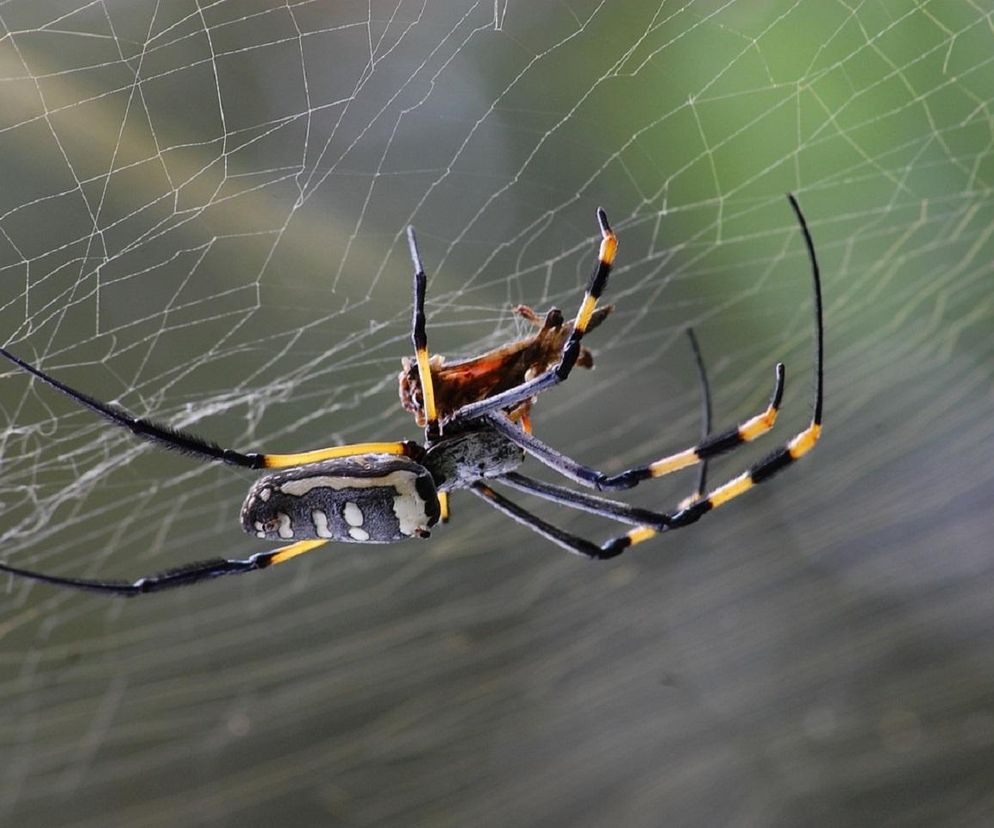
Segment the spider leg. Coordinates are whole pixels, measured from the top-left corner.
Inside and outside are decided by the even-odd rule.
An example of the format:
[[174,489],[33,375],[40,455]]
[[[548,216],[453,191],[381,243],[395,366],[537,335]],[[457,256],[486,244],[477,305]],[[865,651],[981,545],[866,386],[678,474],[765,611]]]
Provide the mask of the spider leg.
[[[617,556],[630,547],[654,537],[664,531],[681,528],[696,522],[705,514],[731,501],[757,485],[767,481],[814,448],[821,434],[824,391],[824,360],[823,305],[819,267],[813,242],[803,214],[794,196],[789,193],[788,198],[800,224],[811,266],[814,289],[815,339],[815,392],[811,423],[782,447],[728,482],[709,492],[707,496],[670,515],[661,515],[660,525],[640,525],[625,534],[611,539],[599,546],[547,523],[480,482],[473,484],[472,491],[501,512],[569,551],[590,558],[605,559]],[[563,497],[559,502],[585,509],[590,505]],[[545,491],[540,493],[536,487],[529,490],[546,497],[552,484],[541,484]],[[780,403],[776,392],[773,402]],[[604,511],[606,517],[615,516]]]
[[[672,517],[667,514],[633,506],[625,503],[574,490],[567,487],[532,478],[516,472],[511,472],[496,478],[501,482],[516,489],[565,506],[582,510],[610,519],[637,526],[647,525],[661,531],[667,528],[672,524]],[[699,344],[693,330],[688,327],[687,332],[695,359],[701,391],[702,425],[701,442],[709,436],[712,425],[712,406],[709,382]],[[699,464],[698,482],[695,493],[681,501],[680,509],[685,508],[703,496],[706,486],[707,458]]]
[[[511,472],[496,478],[499,482],[544,499],[611,519],[637,526],[648,525],[660,530],[666,528],[672,520],[669,515],[571,489],[567,487],[532,478],[516,472]],[[712,411],[710,388],[700,348],[693,330],[688,327],[687,332],[695,359],[701,391],[702,415],[702,442],[707,439],[711,431]],[[706,458],[699,465],[698,483],[695,492],[681,503],[681,509],[699,499],[705,491],[708,462]],[[531,434],[531,429],[522,417],[520,424],[525,432]]]
[[246,559],[229,559],[217,558],[189,564],[138,579],[132,582],[71,578],[45,574],[0,563],[0,571],[57,586],[129,597],[175,588],[226,575],[238,574],[263,569],[284,562],[324,544],[325,540],[305,540],[277,550],[255,554]]
[[[711,492],[708,496],[671,515],[653,513],[651,521],[640,522],[636,527],[599,545],[552,525],[501,495],[485,484],[477,482],[470,488],[473,492],[499,511],[566,550],[591,559],[605,560],[618,556],[630,547],[655,537],[665,531],[682,528],[694,523],[711,510],[728,502],[756,485],[769,479],[814,447],[821,427],[813,424],[782,448],[751,468],[745,473]],[[516,487],[567,506],[597,513],[609,518],[635,522],[622,517],[621,504],[576,493],[518,475],[512,480],[508,480],[509,475],[497,479]]]
[[[754,486],[768,480],[813,449],[821,435],[824,391],[824,346],[823,305],[819,265],[816,256],[814,244],[804,216],[793,194],[788,194],[788,198],[800,225],[810,261],[814,288],[815,338],[815,394],[810,424],[782,447],[737,477],[711,491],[706,498],[699,500],[674,514],[671,519],[673,528],[681,527],[697,521],[701,516],[743,494]],[[643,537],[632,542],[640,542]]]
[[[712,403],[709,382],[703,357],[695,334],[692,328],[688,328],[687,333],[695,361],[700,389],[701,399],[701,443],[706,442],[712,432]],[[708,466],[708,458],[704,458],[700,463],[695,491],[681,505],[686,505],[701,497],[706,490]]]
[[538,376],[506,391],[466,405],[457,410],[448,420],[452,423],[463,423],[491,412],[510,407],[530,398],[562,382],[567,379],[581,352],[581,342],[596,308],[597,302],[607,284],[617,249],[617,241],[603,209],[598,208],[597,217],[602,236],[597,264],[589,280],[570,335],[565,343],[558,363]]
[[[808,428],[798,434],[783,447],[751,467],[744,473],[708,493],[707,497],[698,500],[670,515],[667,529],[679,529],[697,522],[703,515],[743,494],[755,486],[768,480],[792,463],[809,452],[815,445],[821,433],[821,423],[813,420]],[[615,555],[627,548],[656,536],[659,532],[654,526],[644,525],[610,541]]]
[[668,528],[671,519],[668,515],[624,503],[533,478],[514,471],[495,478],[496,482],[504,484],[516,489],[565,506],[589,512],[610,519],[636,526],[649,525],[661,531]]
[[764,411],[738,426],[705,439],[692,448],[667,456],[648,464],[634,467],[614,475],[609,475],[575,461],[530,434],[524,432],[502,415],[496,413],[485,415],[487,424],[540,461],[566,477],[588,487],[600,490],[621,490],[630,488],[647,479],[663,476],[729,451],[764,434],[772,428],[781,404],[785,375],[783,363],[776,366],[776,381],[770,403]]
[[434,394],[434,390],[427,347],[426,320],[424,307],[426,291],[426,275],[418,247],[414,228],[409,226],[407,232],[410,255],[414,266],[413,295],[412,341],[415,351],[424,405],[424,412],[426,420],[426,438],[430,440],[438,437],[440,432]]
[[119,427],[126,428],[136,437],[205,461],[218,461],[233,465],[256,469],[295,466],[327,459],[365,454],[402,454],[410,457],[417,451],[412,442],[384,442],[353,444],[291,454],[243,453],[222,447],[197,435],[144,418],[134,416],[123,408],[102,402],[69,386],[19,358],[4,348],[0,348],[0,355],[18,367]]
[[604,560],[615,557],[625,551],[632,543],[631,536],[637,536],[647,532],[654,536],[668,527],[661,527],[658,531],[648,527],[639,527],[624,535],[611,539],[600,545],[561,529],[545,521],[497,492],[485,484],[478,482],[471,487],[471,491],[497,510],[550,541],[572,553],[591,559]]

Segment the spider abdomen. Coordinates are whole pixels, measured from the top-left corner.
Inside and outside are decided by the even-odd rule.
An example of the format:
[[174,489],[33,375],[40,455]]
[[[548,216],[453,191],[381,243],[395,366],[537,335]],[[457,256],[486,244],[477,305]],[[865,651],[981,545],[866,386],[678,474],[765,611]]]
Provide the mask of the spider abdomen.
[[424,537],[439,518],[440,509],[435,486],[428,471],[413,461],[393,455],[362,455],[355,457],[329,460],[297,467],[263,476],[251,489],[243,506],[241,516],[244,531],[262,538],[282,542],[312,539],[332,540],[349,542],[388,543],[412,537]]

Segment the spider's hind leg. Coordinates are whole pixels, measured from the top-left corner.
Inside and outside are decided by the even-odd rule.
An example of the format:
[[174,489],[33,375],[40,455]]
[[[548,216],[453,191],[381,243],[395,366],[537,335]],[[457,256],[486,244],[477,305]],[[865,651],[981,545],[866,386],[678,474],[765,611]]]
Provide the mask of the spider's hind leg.
[[202,581],[228,575],[239,574],[258,570],[290,560],[325,544],[325,540],[304,540],[272,551],[255,554],[246,559],[232,559],[216,558],[187,564],[131,581],[103,580],[57,576],[0,563],[0,572],[49,584],[55,586],[127,597],[132,597],[190,585]]

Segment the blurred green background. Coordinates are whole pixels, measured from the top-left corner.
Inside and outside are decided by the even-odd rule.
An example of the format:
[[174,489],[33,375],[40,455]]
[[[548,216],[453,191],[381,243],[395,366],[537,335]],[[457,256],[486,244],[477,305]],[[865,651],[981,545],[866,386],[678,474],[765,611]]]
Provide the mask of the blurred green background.
[[[777,359],[789,366],[785,410],[775,436],[714,466],[718,482],[805,426],[810,411],[812,325],[809,269],[785,191],[798,193],[824,268],[828,344],[825,436],[814,454],[781,477],[692,527],[598,566],[570,557],[463,494],[430,541],[385,547],[331,547],[269,572],[125,602],[4,578],[0,632],[0,822],[15,826],[362,825],[988,825],[994,808],[993,290],[994,22],[982,3],[598,2],[198,2],[9,0],[0,6],[0,322],[5,346],[86,392],[245,450],[294,451],[342,442],[419,437],[395,396],[400,357],[409,354],[410,284],[403,228],[416,225],[430,276],[429,337],[433,351],[465,357],[525,332],[512,306],[574,308],[596,251],[595,207],[607,209],[622,242],[609,293],[617,312],[589,338],[598,366],[545,396],[536,409],[536,433],[579,459],[611,471],[688,446],[698,434],[698,390],[683,330],[695,327],[709,368],[719,427],[763,406]],[[243,557],[261,547],[238,530],[237,510],[252,476],[139,446],[20,373],[0,375],[0,520],[4,561],[63,575],[133,578],[203,557]],[[625,499],[658,508],[679,502],[694,484],[691,475],[642,486]],[[540,514],[590,538],[615,533],[605,521],[539,505]]]

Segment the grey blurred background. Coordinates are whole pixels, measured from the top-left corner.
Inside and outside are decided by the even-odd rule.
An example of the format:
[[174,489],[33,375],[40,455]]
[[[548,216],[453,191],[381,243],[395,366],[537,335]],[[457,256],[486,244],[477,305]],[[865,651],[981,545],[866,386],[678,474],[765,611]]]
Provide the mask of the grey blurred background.
[[[608,210],[622,242],[609,297],[618,310],[590,339],[598,365],[541,399],[536,433],[580,459],[611,471],[687,446],[699,432],[697,382],[683,330],[695,327],[709,367],[719,426],[748,416],[764,403],[778,358],[789,366],[785,412],[773,438],[715,465],[713,480],[729,477],[807,424],[811,385],[811,292],[807,262],[784,192],[795,191],[807,213],[824,271],[828,351],[825,438],[805,462],[697,525],[598,566],[568,556],[464,494],[430,541],[385,547],[332,546],[276,570],[126,602],[4,578],[0,631],[0,822],[12,826],[367,825],[987,825],[994,810],[994,631],[992,301],[994,31],[990,11],[973,3],[651,2],[196,2],[19,0],[0,6],[0,329],[8,348],[94,395],[245,450],[294,451],[342,442],[419,437],[396,397],[396,371],[409,350],[410,280],[403,227],[416,224],[429,272],[431,349],[464,357],[525,332],[512,306],[574,308],[596,251],[595,207]],[[238,530],[237,511],[252,476],[137,445],[46,388],[6,369],[0,376],[0,522],[4,561],[64,575],[132,578],[207,556],[244,557],[260,547]],[[656,508],[677,503],[694,484],[691,474],[643,486],[626,499]],[[604,521],[542,506],[539,513],[591,538],[618,531]]]

